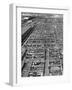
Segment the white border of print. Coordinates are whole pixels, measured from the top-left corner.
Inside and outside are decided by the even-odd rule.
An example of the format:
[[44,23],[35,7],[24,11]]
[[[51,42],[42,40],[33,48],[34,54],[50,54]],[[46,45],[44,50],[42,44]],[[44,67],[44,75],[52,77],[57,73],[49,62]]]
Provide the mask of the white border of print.
[[[12,4],[13,17],[12,20],[13,18],[12,22],[13,26],[12,24],[13,33],[12,31],[13,35],[13,42],[12,46],[13,44],[12,48],[13,46],[12,54],[13,58],[12,63],[10,59],[10,70],[11,72],[12,70],[12,74],[10,71],[10,83],[12,85],[30,85],[34,84],[32,85],[39,84],[46,84],[50,83],[48,84],[52,83],[50,84],[55,83],[63,83],[70,82],[70,64],[69,66],[70,62],[68,48],[68,38],[67,38],[69,34],[68,35],[69,27],[69,11],[68,9],[64,9],[60,8],[62,9],[54,8],[43,8],[29,7],[25,7],[22,5],[18,5]],[[63,14],[63,44],[64,48],[62,49],[64,49],[63,54],[63,61],[64,65],[63,63],[64,67],[63,74],[62,76],[52,76],[36,77],[21,77],[21,12],[26,12],[41,13],[52,13],[59,14]]]

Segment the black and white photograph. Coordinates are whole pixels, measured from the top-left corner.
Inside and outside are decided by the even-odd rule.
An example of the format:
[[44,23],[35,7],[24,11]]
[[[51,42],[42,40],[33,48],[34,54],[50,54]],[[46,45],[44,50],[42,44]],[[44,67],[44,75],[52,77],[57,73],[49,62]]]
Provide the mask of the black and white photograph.
[[0,28],[0,42],[0,67],[0,90],[17,90],[15,89],[20,90],[72,90],[72,0],[0,0],[0,7],[1,11],[0,16],[0,23],[1,21]]
[[63,75],[63,14],[43,13],[39,13],[25,12],[21,12],[21,77],[32,77],[49,76],[59,76]]
[[71,55],[69,49],[71,50],[70,40],[69,37],[70,37],[69,33],[70,27],[69,28],[70,20],[70,13],[68,8],[56,7],[35,7],[26,7],[23,5],[13,4],[11,5],[10,14],[10,65],[10,71],[9,75],[10,79],[10,84],[14,86],[17,85],[37,85],[35,84],[42,85],[46,85],[50,84],[66,83],[70,82],[70,70],[71,58],[70,60]]

